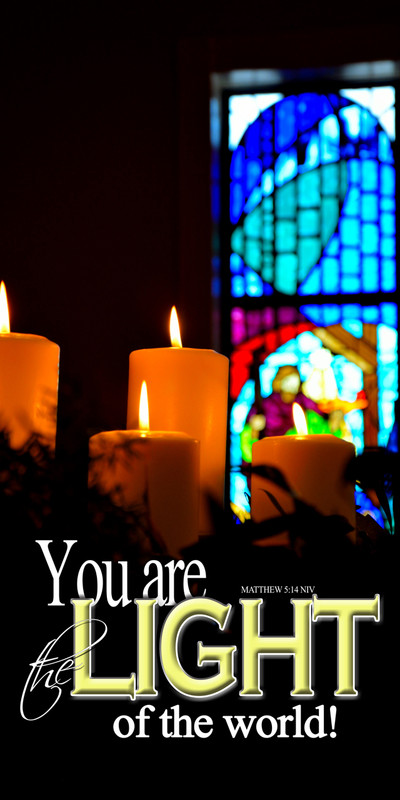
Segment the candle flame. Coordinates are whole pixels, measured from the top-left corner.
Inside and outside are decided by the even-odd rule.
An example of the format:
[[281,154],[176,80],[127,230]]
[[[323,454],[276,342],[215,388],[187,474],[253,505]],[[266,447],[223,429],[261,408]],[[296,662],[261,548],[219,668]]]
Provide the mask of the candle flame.
[[299,435],[308,435],[308,429],[307,424],[306,417],[302,408],[298,403],[294,403],[292,407],[293,418],[296,429]]
[[177,307],[173,306],[170,317],[170,331],[171,343],[172,347],[182,348],[182,343],[178,318],[176,308]]
[[2,280],[0,287],[0,333],[10,333],[10,326],[8,306],[6,288],[4,283]]
[[139,429],[142,431],[149,431],[149,408],[148,399],[147,384],[143,380],[141,388],[139,408]]

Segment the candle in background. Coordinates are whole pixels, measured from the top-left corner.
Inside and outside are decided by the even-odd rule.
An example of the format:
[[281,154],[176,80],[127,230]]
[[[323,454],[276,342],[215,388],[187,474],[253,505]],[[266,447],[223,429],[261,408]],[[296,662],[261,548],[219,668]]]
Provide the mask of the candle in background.
[[59,362],[59,346],[42,336],[10,332],[8,306],[5,286],[3,281],[0,288],[0,430],[8,432],[10,446],[15,449],[21,448],[32,435],[36,435],[40,442],[54,450],[56,438]]
[[161,538],[172,556],[179,557],[184,548],[194,544],[198,538],[199,470],[199,442],[184,433],[173,431],[158,431],[149,429],[149,413],[152,420],[152,407],[148,405],[146,384],[142,383],[138,429],[102,432],[91,437],[89,444],[89,488],[95,487],[100,493],[108,494],[115,505],[137,514],[139,519],[147,512],[152,528]]
[[182,347],[175,309],[171,314],[171,347],[137,350],[130,353],[127,428],[137,428],[137,413],[141,383],[146,380],[151,407],[152,424],[160,430],[179,430],[200,441],[200,511],[199,530],[203,534],[212,532],[213,527],[208,505],[208,495],[223,507],[225,479],[229,362],[226,357],[211,350],[186,348]]
[[[326,516],[337,515],[345,517],[353,528],[350,538],[355,542],[355,528],[356,524],[355,511],[354,485],[345,478],[346,469],[355,454],[355,448],[353,444],[330,434],[308,434],[304,412],[298,404],[294,404],[294,421],[299,435],[267,437],[254,443],[252,450],[252,467],[267,466],[278,468],[285,478],[290,487],[300,499]],[[291,495],[266,478],[254,473],[251,479],[251,516],[254,522],[259,523],[279,516],[279,512],[266,492],[272,493],[286,514],[292,514],[295,510],[294,501]]]

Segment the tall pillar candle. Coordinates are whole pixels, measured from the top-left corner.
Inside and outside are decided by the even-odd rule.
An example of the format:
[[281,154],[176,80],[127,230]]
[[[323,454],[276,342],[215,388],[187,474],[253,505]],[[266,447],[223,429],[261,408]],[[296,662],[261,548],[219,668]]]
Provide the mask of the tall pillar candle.
[[[354,444],[329,434],[312,435],[306,434],[285,436],[267,437],[254,443],[252,450],[252,467],[267,466],[279,469],[290,488],[299,498],[325,516],[340,515],[347,519],[352,528],[350,536],[354,541],[356,528],[354,484],[346,478],[346,470],[355,453]],[[295,512],[294,500],[290,493],[282,489],[273,482],[254,472],[251,479],[251,516],[254,522],[259,523],[279,516],[279,512],[268,494],[272,494],[286,514]]]
[[140,427],[136,430],[108,431],[91,436],[89,444],[89,486],[96,488],[99,493],[108,494],[113,504],[137,515],[139,523],[142,516],[148,514],[152,531],[161,538],[172,556],[179,557],[184,548],[194,544],[198,538],[199,468],[199,442],[182,432],[150,430],[140,419]]
[[60,350],[58,345],[42,336],[10,332],[5,288],[2,282],[0,292],[0,430],[8,433],[10,446],[15,449],[21,448],[32,435],[37,436],[40,441],[51,449],[55,449],[58,393],[59,360]]
[[208,502],[209,495],[218,505],[223,506],[225,481],[229,362],[226,357],[211,350],[186,348],[178,345],[168,348],[158,348],[133,351],[130,355],[127,428],[137,427],[140,388],[143,380],[147,383],[153,426],[158,429],[182,431],[200,441],[200,502],[199,529],[201,534],[211,533],[213,529]]

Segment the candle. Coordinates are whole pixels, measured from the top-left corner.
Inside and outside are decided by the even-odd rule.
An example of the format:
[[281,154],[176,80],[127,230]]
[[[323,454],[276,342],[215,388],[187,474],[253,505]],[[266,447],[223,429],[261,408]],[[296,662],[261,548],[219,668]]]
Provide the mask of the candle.
[[146,385],[143,381],[140,402],[139,425],[137,430],[108,431],[91,436],[89,444],[89,486],[109,495],[114,504],[128,511],[136,512],[139,516],[148,512],[151,526],[164,542],[170,554],[179,557],[183,548],[193,545],[198,540],[199,462],[199,442],[182,432],[149,430],[149,411]]
[[[290,487],[300,499],[324,515],[340,515],[347,519],[353,530],[349,537],[355,540],[355,508],[354,485],[345,478],[346,468],[355,454],[355,448],[353,444],[330,434],[308,435],[303,410],[295,403],[294,415],[298,435],[267,437],[254,443],[252,451],[252,467],[269,466],[280,469]],[[251,518],[257,523],[280,516],[279,511],[267,493],[271,493],[286,514],[295,512],[295,504],[292,496],[274,483],[261,476],[254,473],[251,480]],[[303,423],[298,422],[300,415],[303,415]]]
[[3,281],[0,288],[0,429],[8,433],[10,446],[15,449],[20,449],[33,434],[45,445],[49,446],[51,450],[55,449],[58,388],[59,356],[60,351],[58,345],[41,336],[10,332],[7,296]]
[[145,380],[148,387],[153,424],[161,430],[179,430],[200,441],[200,510],[199,525],[200,533],[210,533],[213,529],[208,503],[209,496],[223,507],[225,477],[229,362],[226,357],[211,350],[186,348],[182,347],[175,308],[171,312],[171,347],[139,350],[130,353],[127,427],[132,428],[137,426],[137,412],[141,382]]

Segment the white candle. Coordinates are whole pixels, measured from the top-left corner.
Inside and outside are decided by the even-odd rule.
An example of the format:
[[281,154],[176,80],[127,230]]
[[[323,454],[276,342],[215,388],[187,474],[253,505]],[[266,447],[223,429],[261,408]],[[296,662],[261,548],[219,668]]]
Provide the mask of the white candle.
[[[194,544],[198,538],[199,468],[199,442],[182,432],[149,430],[148,424],[141,417],[138,430],[108,431],[91,436],[89,446],[89,486],[109,495],[114,504],[139,515],[148,512],[151,525],[161,537],[171,555],[179,557],[184,548]],[[142,389],[142,399],[145,393]]]
[[[325,516],[338,515],[343,516],[353,528],[349,538],[355,539],[356,516],[355,511],[354,484],[345,477],[347,466],[355,454],[354,444],[329,434],[311,435],[304,433],[296,435],[267,437],[254,443],[252,450],[252,467],[269,466],[279,469],[292,491],[303,501]],[[295,511],[295,504],[292,496],[273,482],[253,472],[251,480],[251,518],[258,523],[280,516],[280,512],[266,492],[272,493],[285,513],[290,514]]]
[[130,354],[127,428],[137,427],[137,410],[139,406],[139,394],[142,381],[147,383],[151,407],[152,423],[156,428],[163,430],[179,430],[200,441],[200,533],[210,533],[213,527],[208,505],[208,496],[223,507],[225,478],[229,363],[227,358],[211,350],[186,348],[182,347],[179,331],[173,330],[173,312],[171,318],[171,339],[174,345],[169,348],[157,348],[134,351]]
[[55,450],[58,391],[59,359],[60,350],[58,345],[41,336],[10,332],[6,291],[3,281],[0,290],[0,429],[8,433],[10,446],[15,449],[20,449],[33,434],[45,445]]

